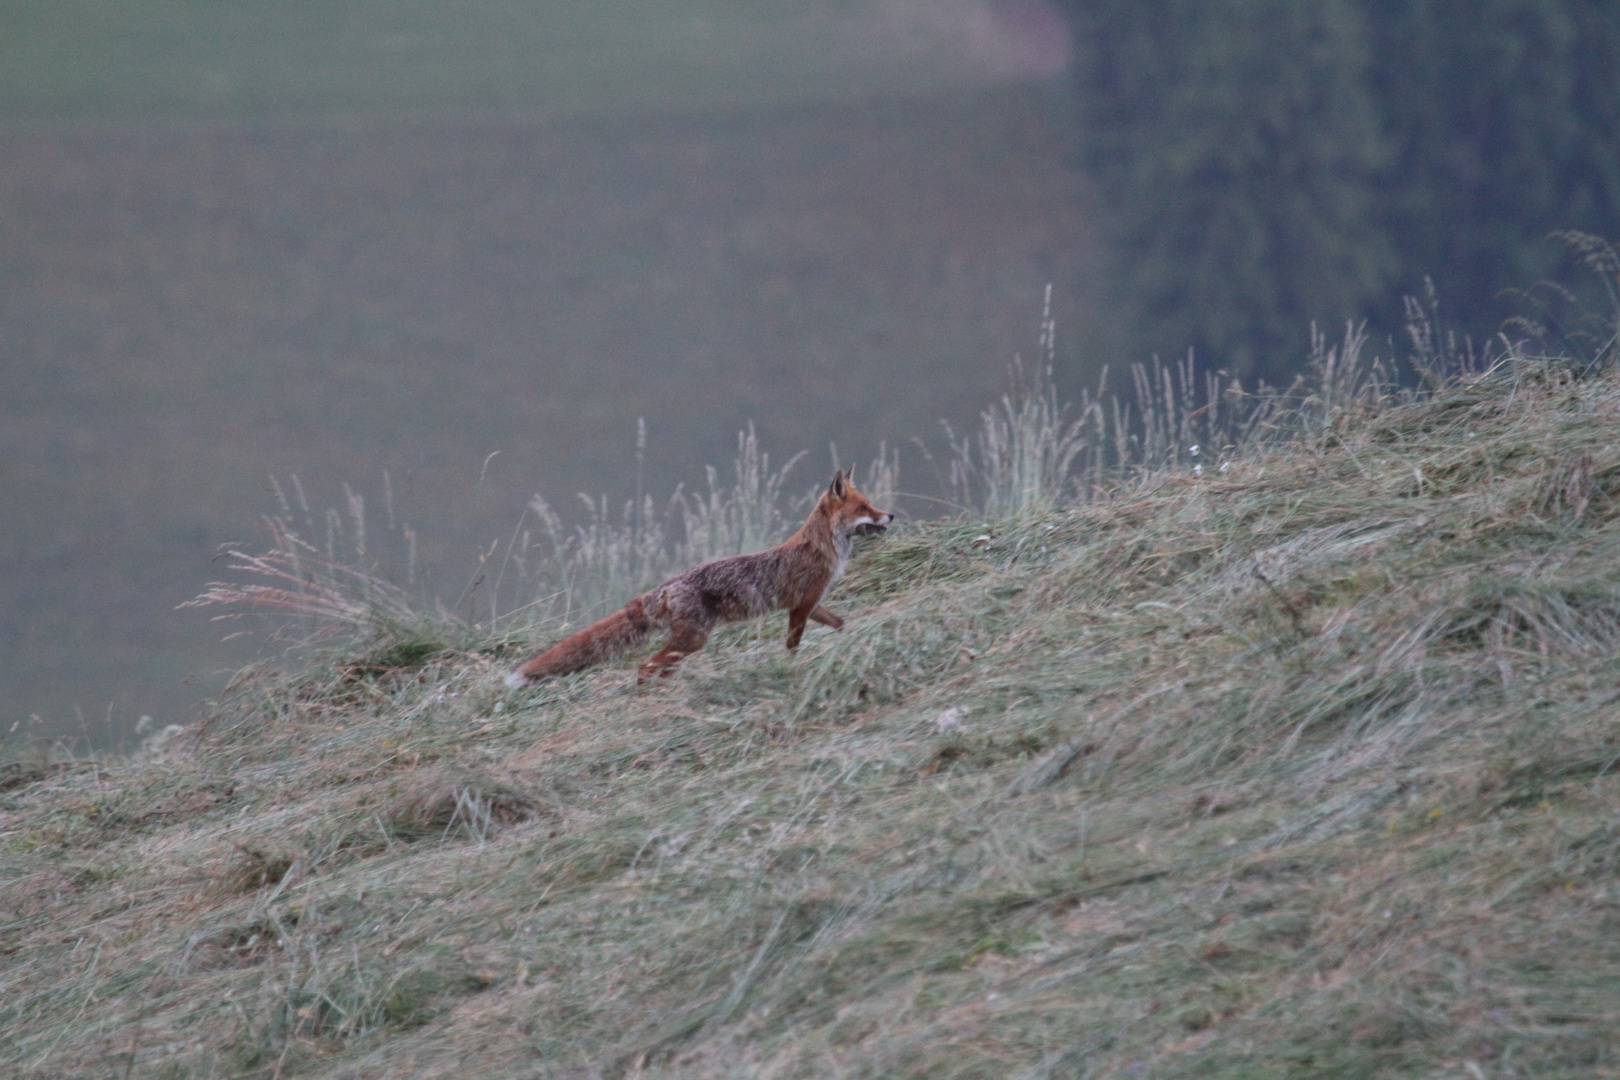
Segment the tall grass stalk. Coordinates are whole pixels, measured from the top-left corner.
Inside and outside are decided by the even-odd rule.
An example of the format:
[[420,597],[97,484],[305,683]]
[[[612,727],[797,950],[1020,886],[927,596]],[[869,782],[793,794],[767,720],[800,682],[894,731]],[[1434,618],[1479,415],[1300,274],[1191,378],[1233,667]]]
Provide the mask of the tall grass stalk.
[[1069,503],[1076,493],[1071,473],[1075,460],[1087,449],[1086,427],[1098,427],[1101,412],[1091,402],[1084,402],[1078,416],[1071,417],[1072,408],[1060,404],[1052,375],[1056,349],[1056,324],[1051,315],[1051,285],[1046,289],[1037,359],[1026,381],[1022,360],[1015,356],[1013,367],[1014,388],[981,414],[978,431],[958,438],[947,423],[946,432],[951,451],[949,479],[955,500],[993,518],[1021,518],[1047,513]]
[[791,470],[805,455],[798,452],[776,471],[771,468],[769,454],[761,449],[752,423],[737,436],[737,453],[733,460],[733,480],[728,486],[721,483],[716,468],[706,466],[707,490],[702,496],[678,490],[671,500],[683,526],[683,538],[675,553],[675,564],[687,565],[760,550],[779,542],[798,523],[792,519],[803,500],[789,500],[783,492]]
[[[203,593],[180,608],[223,607],[229,609],[212,617],[219,621],[241,620],[248,611],[268,612],[287,620],[276,624],[275,634],[306,650],[316,646],[361,653],[416,657],[445,649],[472,647],[479,632],[439,604],[392,582],[367,550],[364,500],[345,487],[350,520],[348,526],[334,510],[319,519],[326,532],[324,549],[307,540],[294,525],[293,512],[279,483],[272,479],[283,513],[265,519],[272,541],[265,552],[254,553],[232,548],[225,552],[225,567],[239,577],[210,583]],[[414,577],[414,533],[401,525],[399,538],[408,551],[410,577]],[[296,477],[292,479],[307,521],[314,521]]]

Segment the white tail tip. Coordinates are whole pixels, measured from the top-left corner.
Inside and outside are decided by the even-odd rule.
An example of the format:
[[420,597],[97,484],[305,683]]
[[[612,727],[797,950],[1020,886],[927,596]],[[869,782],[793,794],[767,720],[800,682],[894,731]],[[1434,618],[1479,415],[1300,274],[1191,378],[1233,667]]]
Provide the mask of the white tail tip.
[[514,670],[505,677],[505,685],[511,689],[520,689],[529,685],[529,680],[518,671]]

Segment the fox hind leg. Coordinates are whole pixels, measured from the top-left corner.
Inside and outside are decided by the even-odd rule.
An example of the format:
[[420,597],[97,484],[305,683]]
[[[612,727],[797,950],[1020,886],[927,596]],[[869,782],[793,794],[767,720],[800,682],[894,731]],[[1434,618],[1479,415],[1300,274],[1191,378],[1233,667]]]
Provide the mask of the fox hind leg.
[[708,630],[700,625],[689,623],[681,623],[673,626],[670,637],[663,648],[642,664],[638,672],[638,684],[652,677],[667,677],[672,669],[685,657],[702,648],[708,637]]

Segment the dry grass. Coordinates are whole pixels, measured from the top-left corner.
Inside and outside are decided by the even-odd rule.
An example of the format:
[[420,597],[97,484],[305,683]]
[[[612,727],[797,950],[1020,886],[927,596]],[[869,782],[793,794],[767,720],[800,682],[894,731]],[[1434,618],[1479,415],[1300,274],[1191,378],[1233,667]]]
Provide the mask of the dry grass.
[[629,661],[511,695],[499,654],[448,644],[424,656],[251,671],[187,733],[128,760],[7,767],[0,811],[0,1072],[18,1077],[751,1076],[1107,1077],[1620,1076],[1620,553],[1620,374],[1516,356],[1417,399],[1327,378],[1292,398],[1290,438],[1229,439],[1226,471],[1183,455],[1071,510],[912,526],[863,545],[831,604],[850,618],[842,634],[813,630],[797,658],[784,655],[775,623],[728,628],[668,683],[637,691]]

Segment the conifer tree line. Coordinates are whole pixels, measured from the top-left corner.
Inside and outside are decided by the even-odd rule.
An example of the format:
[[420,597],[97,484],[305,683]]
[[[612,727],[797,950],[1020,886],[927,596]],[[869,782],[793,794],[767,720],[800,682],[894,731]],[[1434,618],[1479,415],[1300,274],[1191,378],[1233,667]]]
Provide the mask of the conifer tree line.
[[1111,279],[1133,351],[1174,356],[1193,346],[1208,361],[1249,376],[1286,377],[1304,354],[1309,324],[1368,318],[1380,333],[1399,327],[1402,296],[1420,294],[1431,277],[1448,323],[1479,336],[1494,333],[1510,306],[1502,294],[1556,274],[1564,253],[1549,233],[1570,228],[1620,238],[1620,1],[1604,0],[1060,0],[1077,39],[1074,73],[1080,158],[1102,197],[1113,260]]

